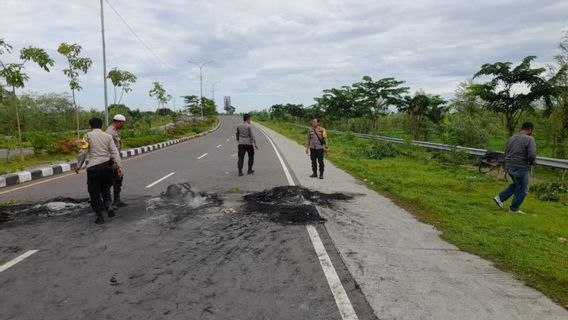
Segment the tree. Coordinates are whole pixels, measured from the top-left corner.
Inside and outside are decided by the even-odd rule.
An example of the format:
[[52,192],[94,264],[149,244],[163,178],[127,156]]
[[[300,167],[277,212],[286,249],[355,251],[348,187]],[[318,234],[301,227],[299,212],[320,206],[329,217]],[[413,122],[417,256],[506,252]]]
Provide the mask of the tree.
[[77,138],[80,138],[80,109],[76,102],[75,92],[82,90],[82,88],[79,82],[79,75],[81,71],[85,75],[92,64],[92,60],[89,58],[79,56],[83,47],[77,44],[68,44],[64,42],[59,46],[57,51],[67,59],[68,64],[68,68],[63,70],[64,75],[66,75],[69,81],[69,86],[72,92],[73,103],[76,113],[76,130]]
[[373,131],[377,133],[378,125],[378,121],[379,117],[388,113],[390,107],[397,107],[403,104],[403,100],[402,95],[408,92],[409,88],[400,86],[405,83],[403,82],[391,77],[385,78],[375,81],[369,76],[364,76],[361,82],[353,84],[353,86],[356,90],[359,98],[358,103],[363,109],[364,113],[372,118],[373,122]]
[[[108,72],[107,78],[111,80],[114,88],[114,104],[120,104],[122,100],[124,94],[129,92],[132,90],[131,86],[137,81],[137,77],[133,73],[126,71],[121,70],[114,68]],[[117,102],[117,88],[120,88],[121,94],[120,92],[120,97]]]
[[213,100],[203,97],[201,105],[199,103],[199,96],[193,95],[186,96],[181,96],[184,100],[185,105],[184,106],[191,115],[196,116],[200,116],[203,107],[203,116],[211,116],[217,114],[216,106]]
[[149,92],[149,96],[154,98],[156,99],[158,103],[157,110],[161,109],[160,108],[165,106],[165,104],[172,99],[172,96],[168,94],[161,84],[157,81],[153,82],[153,87]]
[[[14,105],[16,111],[16,115],[18,135],[18,143],[20,150],[20,157],[23,161],[22,136],[21,123],[19,111],[19,102],[16,93],[16,88],[24,88],[27,81],[31,78],[24,72],[26,63],[31,61],[49,73],[49,67],[53,66],[54,62],[50,57],[45,50],[29,46],[31,47],[22,48],[20,52],[20,63],[13,63],[7,64],[1,61],[0,62],[0,77],[4,79],[8,87],[12,88],[12,102]],[[0,39],[0,55],[11,52],[12,47],[2,39]]]
[[512,68],[512,62],[499,62],[492,64],[484,64],[479,72],[474,75],[474,79],[484,76],[489,76],[493,78],[485,83],[471,85],[472,92],[484,101],[484,107],[493,112],[503,114],[509,137],[513,135],[520,119],[525,112],[534,110],[533,103],[544,99],[546,105],[550,105],[550,99],[554,92],[553,86],[545,79],[540,75],[545,72],[546,68],[538,68],[532,69],[530,65],[532,61],[536,59],[536,56],[528,56],[517,66]]
[[356,106],[357,94],[358,92],[353,90],[353,88],[348,86],[343,86],[340,88],[334,88],[323,90],[324,94],[319,98],[314,99],[325,111],[332,119],[348,119],[354,117],[360,116],[361,114]]
[[447,110],[445,107],[446,101],[438,95],[429,95],[423,92],[418,92],[413,96],[405,96],[403,102],[398,107],[399,111],[409,115],[409,124],[408,129],[414,139],[421,140],[427,140],[429,133],[429,123],[437,125],[441,122],[443,115]]
[[555,93],[551,103],[548,107],[546,111],[553,123],[555,140],[553,153],[555,157],[566,158],[566,140],[568,140],[568,31],[566,31],[559,45],[560,52],[554,56],[555,65],[550,65],[549,70],[551,77],[549,81],[554,87]]

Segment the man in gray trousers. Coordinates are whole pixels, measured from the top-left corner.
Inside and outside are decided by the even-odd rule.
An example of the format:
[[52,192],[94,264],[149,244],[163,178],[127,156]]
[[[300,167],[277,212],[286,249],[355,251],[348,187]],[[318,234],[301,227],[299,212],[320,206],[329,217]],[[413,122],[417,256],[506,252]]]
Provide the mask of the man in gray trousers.
[[258,150],[258,145],[257,145],[255,137],[251,123],[251,118],[250,114],[245,114],[243,117],[243,123],[237,127],[236,138],[238,142],[238,168],[239,176],[243,176],[243,172],[244,160],[245,154],[248,154],[248,169],[247,174],[254,174],[254,169],[253,171],[255,149]]
[[528,193],[529,181],[529,166],[534,165],[537,157],[536,144],[534,138],[532,137],[534,126],[532,122],[527,122],[522,125],[521,133],[510,138],[507,143],[505,153],[505,164],[507,172],[512,179],[512,183],[494,198],[495,203],[501,208],[504,208],[504,202],[513,197],[512,203],[509,209],[509,213],[516,213],[525,214],[519,209]]

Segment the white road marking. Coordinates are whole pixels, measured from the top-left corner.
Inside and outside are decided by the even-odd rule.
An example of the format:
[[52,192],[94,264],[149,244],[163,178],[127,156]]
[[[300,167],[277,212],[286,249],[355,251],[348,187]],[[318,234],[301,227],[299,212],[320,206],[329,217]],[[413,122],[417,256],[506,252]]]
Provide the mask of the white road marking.
[[32,255],[39,251],[37,250],[30,250],[26,252],[10,261],[0,266],[0,272],[2,272],[8,269],[18,263],[22,261]]
[[238,154],[239,153],[235,153],[230,155],[232,157],[236,157]]
[[225,141],[228,142],[230,141],[230,138],[229,138]]
[[220,144],[215,147],[218,148],[219,148],[223,145],[221,144]]
[[[315,227],[311,225],[306,226],[311,241],[332,293],[340,313],[343,320],[358,320],[358,317],[340,280],[322,241]],[[262,130],[258,128],[266,137],[272,146],[276,154],[285,173],[289,185],[294,186],[296,185],[293,180],[291,175],[283,159],[271,138]]]
[[175,172],[172,172],[165,176],[146,186],[145,188],[150,188],[159,183],[163,181],[171,176],[175,174]]
[[207,153],[204,154],[197,158],[199,160],[203,158],[209,154]]

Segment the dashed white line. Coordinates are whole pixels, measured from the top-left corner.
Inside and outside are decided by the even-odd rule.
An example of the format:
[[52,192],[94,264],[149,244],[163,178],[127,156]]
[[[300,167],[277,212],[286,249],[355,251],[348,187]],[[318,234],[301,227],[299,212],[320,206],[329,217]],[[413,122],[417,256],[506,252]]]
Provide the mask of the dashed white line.
[[[359,320],[346,292],[326,250],[316,228],[308,224],[306,227],[313,246],[332,293],[341,316],[343,320]],[[295,184],[289,171],[284,161],[274,143],[270,137],[265,132],[259,128],[260,130],[266,137],[272,146],[278,158],[287,178],[289,185],[294,186]]]
[[237,157],[238,153],[234,153],[234,154],[229,155],[232,157]]
[[163,181],[171,176],[175,174],[175,172],[172,172],[165,176],[146,186],[145,188],[150,188],[159,183]]
[[199,160],[203,158],[209,154],[207,153],[206,153],[202,155],[197,158]]
[[218,148],[219,148],[223,145],[221,144],[220,144],[215,147]]
[[26,252],[10,261],[0,266],[0,272],[2,272],[8,269],[18,263],[22,261],[32,255],[39,251],[37,250],[30,250]]
[[226,142],[229,142],[230,140],[230,138],[226,139]]

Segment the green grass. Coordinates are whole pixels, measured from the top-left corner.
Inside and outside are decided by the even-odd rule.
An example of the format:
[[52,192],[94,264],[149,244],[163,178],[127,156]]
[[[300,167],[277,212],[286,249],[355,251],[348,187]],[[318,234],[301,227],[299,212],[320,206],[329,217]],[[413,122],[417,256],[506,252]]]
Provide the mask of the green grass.
[[[496,207],[491,199],[507,185],[504,181],[492,176],[480,174],[473,170],[464,167],[447,165],[431,159],[431,153],[413,148],[406,150],[410,156],[400,156],[378,160],[367,159],[356,155],[354,151],[367,145],[368,141],[351,137],[331,136],[331,151],[328,158],[339,167],[366,183],[368,187],[389,197],[402,207],[415,214],[420,220],[433,225],[443,232],[442,237],[462,250],[476,254],[492,261],[501,269],[511,272],[531,286],[535,287],[568,308],[568,245],[556,242],[559,237],[568,237],[568,206],[560,202],[543,202],[529,194],[522,208],[529,215],[512,215]],[[300,143],[304,143],[305,135],[304,130],[287,124],[266,122],[264,124]],[[555,177],[548,172],[542,175],[537,175],[536,179],[549,181]]]

